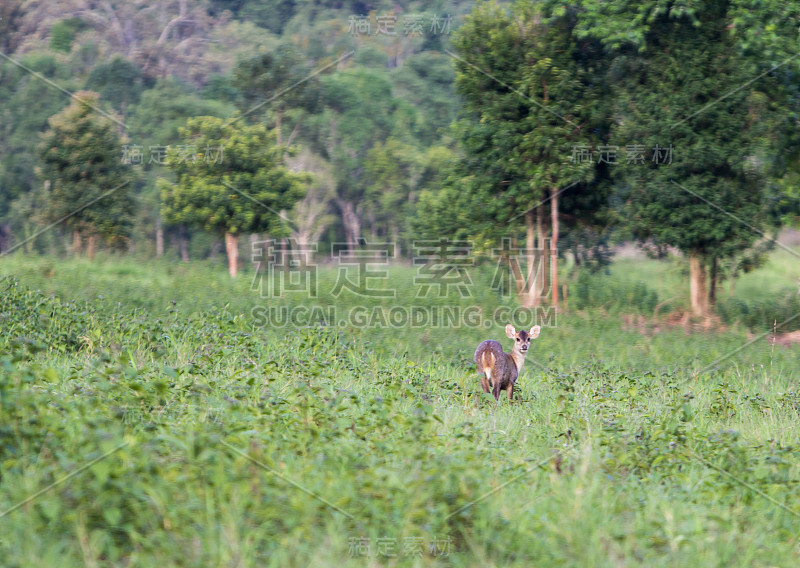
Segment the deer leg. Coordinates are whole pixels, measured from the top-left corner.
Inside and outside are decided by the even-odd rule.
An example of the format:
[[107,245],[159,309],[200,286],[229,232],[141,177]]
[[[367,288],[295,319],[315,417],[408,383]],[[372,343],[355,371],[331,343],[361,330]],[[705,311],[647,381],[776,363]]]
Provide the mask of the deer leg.
[[514,385],[512,384],[510,384],[507,390],[508,399],[510,402],[513,398]]
[[493,387],[493,394],[496,400],[499,400],[499,398],[501,390],[501,383],[499,380],[494,382]]
[[484,392],[485,393],[489,393],[490,391],[490,387],[489,382],[486,376],[485,375],[481,377],[481,385]]

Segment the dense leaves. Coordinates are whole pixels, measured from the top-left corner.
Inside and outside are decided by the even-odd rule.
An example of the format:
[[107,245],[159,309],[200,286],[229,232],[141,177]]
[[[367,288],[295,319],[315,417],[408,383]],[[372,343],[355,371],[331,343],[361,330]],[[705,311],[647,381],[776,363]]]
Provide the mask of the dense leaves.
[[82,237],[101,237],[114,243],[124,242],[130,231],[134,209],[131,184],[136,180],[136,173],[122,162],[120,153],[124,140],[118,133],[117,127],[119,120],[101,109],[98,94],[88,91],[76,92],[73,104],[49,120],[49,129],[43,136],[39,146],[41,166],[39,175],[44,187],[42,194],[42,220],[47,223],[63,222]]
[[304,177],[288,171],[282,162],[285,149],[275,145],[274,135],[262,125],[247,126],[238,121],[207,117],[197,117],[187,121],[187,126],[179,131],[184,144],[169,148],[167,162],[176,179],[174,184],[161,179],[163,217],[170,223],[193,225],[219,233],[240,234],[244,232],[266,231],[272,234],[280,234],[284,225],[279,217],[280,211],[290,208],[303,194]]
[[[542,563],[591,563],[598,553],[586,547],[557,547],[554,542],[604,540],[620,559],[655,564],[718,558],[757,544],[759,557],[783,566],[797,560],[794,516],[779,511],[800,506],[794,487],[799,468],[795,421],[800,410],[790,351],[747,348],[714,369],[704,369],[711,359],[742,344],[744,336],[667,333],[649,338],[620,331],[603,310],[561,321],[540,336],[521,377],[518,399],[498,406],[482,397],[471,357],[474,345],[492,332],[484,328],[411,330],[393,329],[255,327],[246,310],[255,300],[241,286],[198,265],[168,274],[161,265],[59,262],[47,274],[31,260],[16,265],[31,283],[56,285],[75,294],[56,300],[9,279],[2,281],[0,359],[0,552],[7,565],[85,566],[86,558],[117,564],[173,565],[233,563],[275,566],[326,565],[334,557],[344,566],[361,566],[367,560],[395,558],[397,565],[494,563],[519,567]],[[86,302],[79,296],[113,272],[116,278],[97,288],[105,297]],[[605,280],[591,276],[589,297],[610,287]],[[376,540],[397,545],[395,556],[382,556]],[[198,308],[229,297],[235,307]],[[403,284],[413,281],[413,269],[394,274]],[[421,545],[420,553],[403,552],[403,542]],[[352,548],[364,538],[370,551]],[[145,301],[153,309],[132,308]]]

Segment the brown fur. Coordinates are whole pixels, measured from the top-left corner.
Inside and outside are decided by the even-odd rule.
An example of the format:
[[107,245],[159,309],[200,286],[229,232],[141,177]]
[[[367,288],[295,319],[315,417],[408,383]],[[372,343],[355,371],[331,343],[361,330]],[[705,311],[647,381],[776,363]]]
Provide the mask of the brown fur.
[[496,400],[499,400],[500,392],[506,389],[509,400],[513,399],[513,390],[530,344],[531,339],[538,337],[541,328],[537,325],[533,327],[530,332],[523,330],[517,331],[510,324],[505,327],[507,336],[514,339],[514,345],[511,353],[505,353],[500,343],[493,340],[483,341],[478,347],[475,353],[474,358],[479,371],[484,375],[481,379],[481,385],[485,393],[492,392]]

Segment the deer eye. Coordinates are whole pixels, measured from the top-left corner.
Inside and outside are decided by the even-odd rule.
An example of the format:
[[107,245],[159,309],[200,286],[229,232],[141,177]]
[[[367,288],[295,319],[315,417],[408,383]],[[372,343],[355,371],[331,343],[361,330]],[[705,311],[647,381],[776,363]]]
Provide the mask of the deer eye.
[[519,342],[520,340],[520,338],[516,338],[516,341]]

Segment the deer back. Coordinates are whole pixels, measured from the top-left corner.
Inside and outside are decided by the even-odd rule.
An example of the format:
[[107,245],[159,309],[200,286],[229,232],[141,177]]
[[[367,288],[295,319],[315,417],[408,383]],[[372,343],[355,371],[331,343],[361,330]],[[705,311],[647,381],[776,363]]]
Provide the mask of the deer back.
[[480,372],[484,373],[487,368],[491,369],[492,381],[500,380],[503,384],[507,381],[513,381],[517,378],[518,372],[516,365],[511,355],[503,351],[502,346],[499,342],[492,340],[486,340],[481,343],[476,350],[474,358]]

